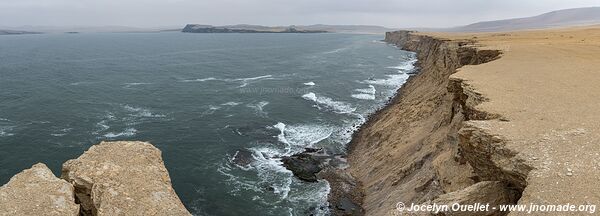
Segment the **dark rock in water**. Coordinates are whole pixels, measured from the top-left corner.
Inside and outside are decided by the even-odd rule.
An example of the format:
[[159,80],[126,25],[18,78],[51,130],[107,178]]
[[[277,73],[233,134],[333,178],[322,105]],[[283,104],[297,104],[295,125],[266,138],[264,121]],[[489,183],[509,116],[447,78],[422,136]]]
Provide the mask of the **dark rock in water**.
[[321,148],[305,148],[305,153],[314,153],[318,152],[322,150]]
[[361,207],[357,205],[350,199],[346,197],[343,197],[337,202],[335,208],[339,211],[335,211],[340,215],[350,215],[354,216],[357,215],[363,215]]
[[238,150],[235,154],[232,161],[237,165],[242,166],[246,166],[253,162],[254,161],[254,157],[252,156],[252,152],[244,149],[240,150]]
[[329,182],[331,189],[328,198],[330,205],[330,209],[333,215],[350,215],[359,216],[365,214],[361,206],[363,197],[362,191],[357,188],[359,183],[354,179],[352,175],[345,170],[331,167],[327,167],[317,174],[319,178],[323,178]]
[[282,158],[283,164],[287,169],[292,171],[295,176],[302,180],[310,182],[317,182],[317,178],[316,174],[321,171],[322,167],[321,166],[322,161],[313,155],[308,153],[300,153],[291,156]]

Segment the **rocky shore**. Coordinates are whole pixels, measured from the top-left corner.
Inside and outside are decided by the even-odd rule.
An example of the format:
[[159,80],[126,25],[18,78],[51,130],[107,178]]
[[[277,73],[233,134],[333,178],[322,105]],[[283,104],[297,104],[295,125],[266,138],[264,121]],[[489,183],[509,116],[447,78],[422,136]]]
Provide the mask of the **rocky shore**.
[[[516,203],[526,184],[523,178],[530,169],[513,159],[514,154],[498,145],[496,149],[490,149],[487,144],[502,141],[484,133],[471,133],[472,137],[464,134],[462,129],[465,121],[500,118],[500,116],[476,109],[475,106],[486,99],[474,91],[460,80],[451,78],[452,74],[465,65],[477,65],[499,59],[502,51],[476,48],[474,40],[460,40],[452,41],[406,31],[388,32],[384,40],[403,49],[417,52],[420,72],[405,84],[391,104],[373,116],[355,136],[349,148],[349,172],[360,185],[357,189],[365,196],[354,198],[360,200],[367,215],[387,215],[397,213],[396,206],[398,202],[421,204],[426,202],[439,203],[467,202],[474,201],[473,190],[478,200],[489,201],[493,205]],[[491,158],[503,160],[510,165],[521,169],[506,171],[490,160]],[[489,212],[484,215],[497,215],[503,213]]]
[[[597,188],[590,184],[600,178],[597,156],[600,151],[597,144],[599,125],[597,109],[584,108],[598,103],[598,73],[599,61],[595,60],[600,52],[600,27],[581,27],[576,28],[502,33],[457,34],[445,33],[422,33],[405,31],[387,32],[385,41],[403,49],[416,52],[418,56],[419,73],[409,79],[389,105],[372,116],[354,136],[348,151],[349,167],[328,174],[331,185],[330,202],[335,215],[400,215],[396,204],[460,204],[489,203],[491,207],[507,204],[544,204],[563,205],[568,203],[583,207],[585,213],[574,211],[565,214],[592,214],[600,201]],[[520,215],[526,212],[504,212],[492,208],[484,212],[443,212],[437,213],[421,212],[417,215]],[[351,212],[335,207],[349,200],[363,209]],[[549,212],[533,212],[532,215],[545,215]],[[555,215],[565,215],[559,212],[551,212]]]
[[0,188],[0,215],[130,215],[191,215],[182,204],[172,187],[168,172],[164,165],[160,151],[148,142],[119,141],[117,142],[103,142],[93,146],[78,158],[67,161],[63,165],[61,177],[57,178],[44,164],[38,163],[11,178],[9,182]]

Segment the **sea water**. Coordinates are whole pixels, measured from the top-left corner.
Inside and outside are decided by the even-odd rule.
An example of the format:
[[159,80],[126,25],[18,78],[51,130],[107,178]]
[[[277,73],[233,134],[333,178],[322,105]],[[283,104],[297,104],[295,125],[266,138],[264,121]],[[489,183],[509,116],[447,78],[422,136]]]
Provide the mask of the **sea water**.
[[[383,35],[332,34],[192,34],[170,32],[166,33],[100,33],[0,36],[0,184],[4,184],[14,175],[38,162],[46,163],[59,177],[62,163],[80,155],[92,145],[107,140],[134,140],[149,141],[161,150],[175,190],[187,208],[195,215],[289,215],[328,214],[326,197],[330,187],[326,181],[311,183],[300,181],[282,166],[281,157],[301,152],[307,147],[324,149],[331,154],[342,154],[352,134],[368,115],[385,105],[414,69],[415,55],[381,42]],[[250,151],[254,160],[246,166],[235,165],[231,159],[241,150]]]

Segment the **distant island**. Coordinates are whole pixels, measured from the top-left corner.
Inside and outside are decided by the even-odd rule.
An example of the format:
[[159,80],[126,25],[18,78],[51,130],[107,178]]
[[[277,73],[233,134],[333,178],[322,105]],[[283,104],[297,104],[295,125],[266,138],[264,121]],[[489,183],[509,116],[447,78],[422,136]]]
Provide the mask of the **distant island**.
[[200,25],[198,24],[188,24],[183,28],[182,32],[189,33],[327,33],[330,31],[322,30],[313,30],[299,29],[293,26],[285,27],[273,27],[250,25],[245,25],[223,26]]
[[13,35],[30,34],[42,34],[39,32],[35,32],[23,31],[7,30],[0,30],[0,35]]

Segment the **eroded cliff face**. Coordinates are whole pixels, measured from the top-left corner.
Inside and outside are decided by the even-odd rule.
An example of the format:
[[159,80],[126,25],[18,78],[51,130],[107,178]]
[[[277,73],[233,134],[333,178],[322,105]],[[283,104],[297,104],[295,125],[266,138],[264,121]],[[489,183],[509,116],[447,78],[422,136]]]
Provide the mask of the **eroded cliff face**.
[[[396,203],[400,202],[417,204],[429,202],[445,203],[489,202],[493,205],[498,204],[516,203],[526,185],[525,177],[530,168],[514,158],[515,153],[502,148],[503,139],[490,133],[478,124],[489,119],[502,118],[498,115],[477,110],[474,106],[486,99],[461,80],[450,77],[460,66],[486,63],[500,57],[501,52],[496,50],[481,50],[476,48],[474,41],[451,41],[405,31],[386,33],[386,42],[394,44],[403,49],[416,52],[418,56],[420,72],[406,83],[391,104],[373,116],[355,136],[351,144],[348,158],[350,165],[349,171],[360,185],[359,189],[364,195],[361,203],[367,215],[392,215],[397,213]],[[507,213],[487,212],[486,215],[502,215]]]

